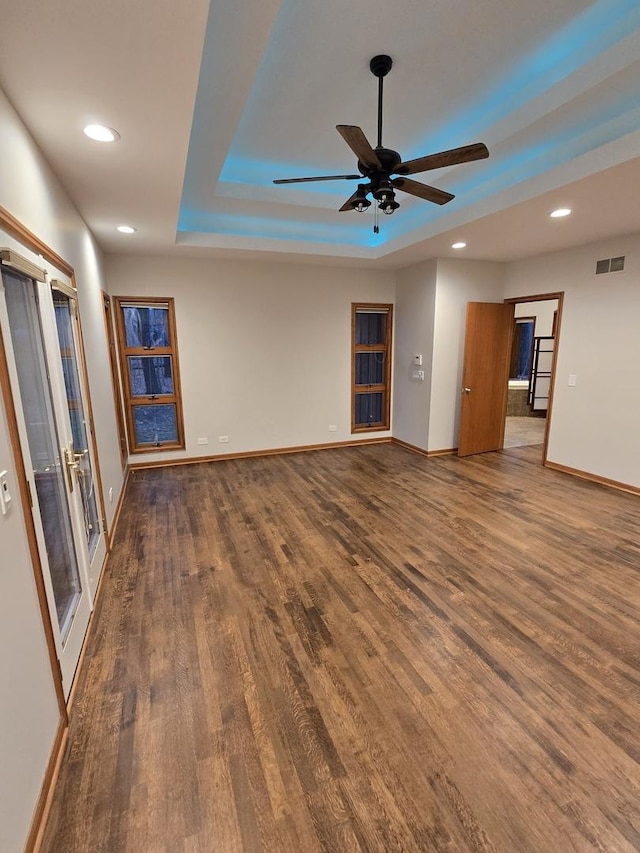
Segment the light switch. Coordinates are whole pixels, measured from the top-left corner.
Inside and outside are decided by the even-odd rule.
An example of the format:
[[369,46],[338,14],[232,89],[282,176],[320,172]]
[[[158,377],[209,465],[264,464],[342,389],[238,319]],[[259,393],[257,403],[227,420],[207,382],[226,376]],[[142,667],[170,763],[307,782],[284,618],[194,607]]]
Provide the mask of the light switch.
[[425,375],[423,370],[413,370],[412,373],[412,378],[416,380],[424,381]]
[[6,515],[10,506],[12,500],[12,496],[9,491],[7,476],[7,470],[0,472],[0,508],[2,515]]
[[415,354],[413,358],[413,364],[417,366],[421,366],[423,362],[422,361],[422,354]]
[[576,382],[577,376],[574,374],[570,374],[568,378],[568,385],[574,387],[572,386],[576,386]]

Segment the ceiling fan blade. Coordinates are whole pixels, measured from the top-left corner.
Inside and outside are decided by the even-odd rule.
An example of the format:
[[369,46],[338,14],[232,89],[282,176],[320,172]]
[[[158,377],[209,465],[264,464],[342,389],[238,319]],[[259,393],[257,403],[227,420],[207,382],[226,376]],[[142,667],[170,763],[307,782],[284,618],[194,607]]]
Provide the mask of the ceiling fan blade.
[[484,143],[477,143],[437,153],[402,163],[395,169],[395,174],[408,175],[482,159],[489,157],[489,151]]
[[338,125],[335,127],[357,157],[359,161],[364,167],[380,169],[383,168],[377,155],[371,146],[361,128],[356,126]]
[[452,194],[447,192],[418,182],[408,178],[393,178],[390,183],[396,188],[402,191],[440,205],[444,205],[456,197]]
[[351,180],[362,179],[362,174],[350,174],[346,175],[341,175],[319,176],[285,179],[274,179],[273,184],[281,184],[296,183],[320,181],[338,180],[340,179]]

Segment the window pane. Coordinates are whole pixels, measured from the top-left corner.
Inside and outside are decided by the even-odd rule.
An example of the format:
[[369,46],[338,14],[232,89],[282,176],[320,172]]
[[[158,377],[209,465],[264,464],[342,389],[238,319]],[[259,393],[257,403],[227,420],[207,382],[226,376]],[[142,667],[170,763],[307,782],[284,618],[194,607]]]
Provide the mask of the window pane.
[[133,407],[136,445],[144,444],[157,445],[163,443],[176,443],[178,439],[176,411],[176,404],[163,404],[161,405],[138,405]]
[[361,385],[382,384],[384,381],[384,366],[385,354],[382,352],[363,352],[356,354],[356,370],[355,385]]
[[385,342],[385,333],[387,317],[387,313],[364,313],[356,312],[356,344],[380,344]]
[[374,392],[370,393],[360,393],[356,394],[355,407],[355,424],[360,425],[375,424],[382,423],[383,419],[383,406],[384,396],[383,392]]
[[159,395],[170,395],[174,393],[174,389],[172,369],[172,360],[170,356],[141,356],[139,357],[128,357],[130,392],[132,397]]
[[145,306],[122,306],[125,334],[125,347],[147,347],[152,348],[169,346],[168,307],[161,305],[157,307]]

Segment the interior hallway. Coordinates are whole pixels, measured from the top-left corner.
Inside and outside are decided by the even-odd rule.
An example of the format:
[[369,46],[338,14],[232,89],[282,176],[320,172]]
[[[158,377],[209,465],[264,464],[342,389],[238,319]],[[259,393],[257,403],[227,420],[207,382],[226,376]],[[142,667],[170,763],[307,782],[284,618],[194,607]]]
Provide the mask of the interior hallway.
[[146,470],[132,475],[92,628],[72,712],[69,740],[45,836],[47,853],[191,851],[504,851],[631,851],[640,848],[639,684],[640,566],[639,499],[541,467],[537,448],[520,448],[463,459],[447,456],[429,460],[389,444]]
[[531,417],[507,416],[505,426],[505,434],[503,447],[506,448],[535,445],[542,445],[544,441],[544,437],[546,425],[546,418],[540,417]]

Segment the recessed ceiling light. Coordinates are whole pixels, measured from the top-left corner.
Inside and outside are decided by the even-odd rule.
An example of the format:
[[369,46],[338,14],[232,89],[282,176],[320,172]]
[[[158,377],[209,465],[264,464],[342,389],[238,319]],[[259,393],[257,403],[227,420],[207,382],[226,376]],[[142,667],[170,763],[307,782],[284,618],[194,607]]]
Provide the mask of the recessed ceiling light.
[[549,216],[552,218],[560,218],[565,217],[571,214],[572,210],[568,208],[558,208],[550,213]]
[[120,225],[115,229],[119,232],[125,234],[131,234],[136,233],[137,229],[131,226],[127,225]]
[[466,242],[459,241],[461,242],[456,242],[451,245],[451,248],[456,249],[456,250],[465,248],[467,244],[466,245]]
[[84,134],[93,140],[101,142],[113,142],[118,140],[121,136],[114,129],[98,124],[89,124],[84,129]]

